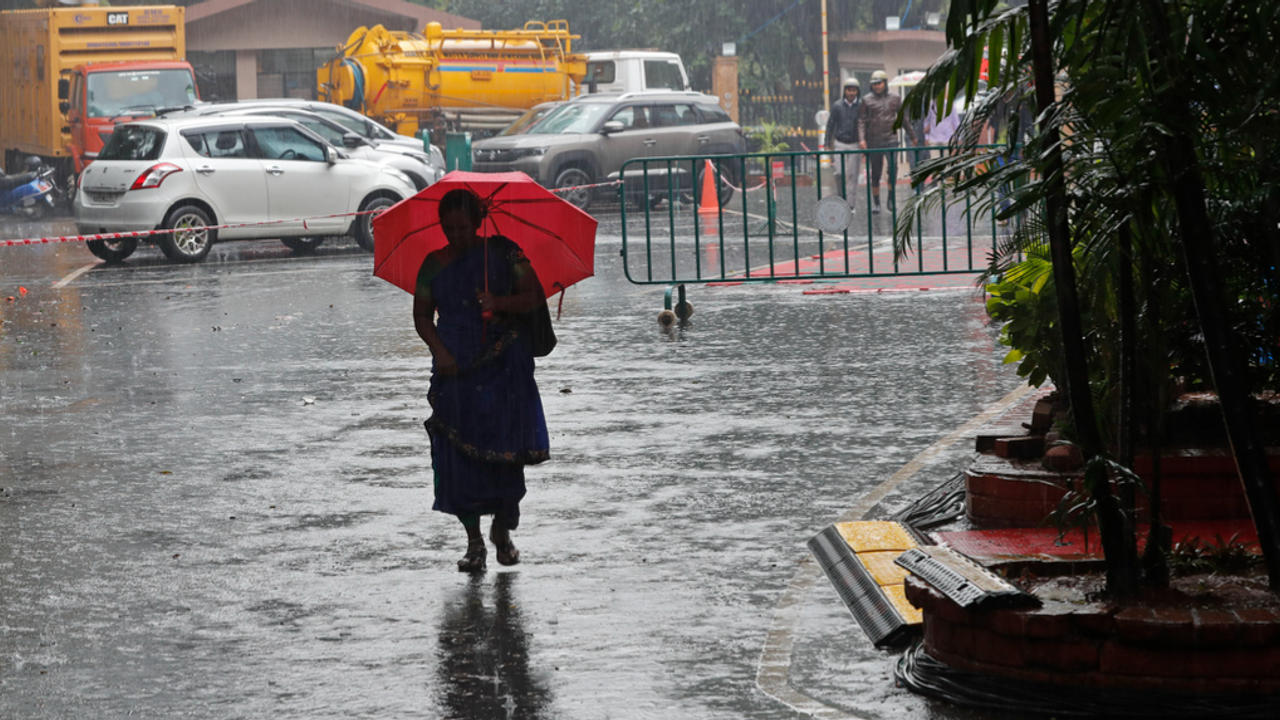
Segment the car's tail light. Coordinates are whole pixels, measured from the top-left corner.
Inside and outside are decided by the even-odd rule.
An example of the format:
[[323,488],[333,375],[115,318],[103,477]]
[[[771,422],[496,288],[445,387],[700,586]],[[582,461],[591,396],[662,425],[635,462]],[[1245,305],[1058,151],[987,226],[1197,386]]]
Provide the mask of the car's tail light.
[[170,175],[181,171],[180,167],[174,164],[165,162],[153,165],[138,176],[130,188],[132,190],[156,188],[160,186],[164,179]]

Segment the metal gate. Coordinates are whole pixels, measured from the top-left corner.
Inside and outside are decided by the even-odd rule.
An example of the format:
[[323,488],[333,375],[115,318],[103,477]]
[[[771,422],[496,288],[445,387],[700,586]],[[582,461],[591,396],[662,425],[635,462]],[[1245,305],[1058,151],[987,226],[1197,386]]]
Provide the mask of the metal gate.
[[[902,202],[917,191],[908,181],[909,168],[943,147],[911,147],[823,152],[636,158],[624,164],[618,191],[622,217],[622,251],[625,274],[631,283],[678,285],[701,283],[816,281],[850,278],[976,273],[985,270],[998,241],[1011,230],[996,218],[998,206],[980,210],[971,197],[943,195],[941,206],[915,218],[910,253],[895,258],[893,236]],[[875,163],[891,181],[880,180],[879,213],[870,181]],[[846,222],[842,222],[842,208],[851,208]]]

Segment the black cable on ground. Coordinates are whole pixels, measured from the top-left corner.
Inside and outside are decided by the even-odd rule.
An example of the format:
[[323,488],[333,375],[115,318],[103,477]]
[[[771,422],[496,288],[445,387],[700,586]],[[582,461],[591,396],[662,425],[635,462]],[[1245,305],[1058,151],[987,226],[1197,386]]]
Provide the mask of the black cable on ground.
[[914,529],[925,530],[951,521],[963,516],[965,508],[964,472],[960,472],[892,516],[891,519],[910,526]]
[[1280,717],[1280,696],[1259,699],[1228,696],[1180,695],[1065,685],[1061,686],[1026,682],[956,670],[929,656],[924,650],[922,642],[916,642],[902,654],[895,668],[895,679],[913,692],[961,706],[1060,718],[1148,718],[1164,720],[1180,720],[1194,718],[1210,718],[1226,720],[1274,720]]

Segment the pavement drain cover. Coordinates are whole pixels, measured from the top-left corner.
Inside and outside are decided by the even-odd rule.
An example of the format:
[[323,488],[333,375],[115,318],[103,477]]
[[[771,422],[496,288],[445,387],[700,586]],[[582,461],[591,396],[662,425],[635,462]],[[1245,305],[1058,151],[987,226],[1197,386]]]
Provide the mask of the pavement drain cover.
[[944,546],[924,546],[906,550],[894,561],[962,607],[972,607],[989,604],[1005,606],[1034,605],[1039,603],[1034,596],[1024,593],[998,576],[964,556]]

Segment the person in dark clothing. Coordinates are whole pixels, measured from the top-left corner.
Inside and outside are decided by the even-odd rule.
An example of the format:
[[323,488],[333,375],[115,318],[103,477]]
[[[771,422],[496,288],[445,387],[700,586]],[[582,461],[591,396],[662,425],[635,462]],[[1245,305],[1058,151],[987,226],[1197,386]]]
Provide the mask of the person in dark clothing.
[[[864,102],[860,116],[862,124],[860,129],[863,149],[895,148],[899,146],[898,137],[893,127],[901,107],[901,97],[888,92],[887,74],[881,69],[872,74],[871,85],[872,93]],[[879,183],[885,160],[893,152],[873,152],[869,157],[873,203],[872,213],[879,212]],[[913,146],[921,144],[914,127],[908,123],[903,126]],[[887,179],[891,199],[895,181],[891,173]]]
[[[860,89],[855,78],[850,77],[843,83],[843,97],[831,106],[825,132],[826,148],[831,151],[858,150],[860,138],[861,110]],[[843,194],[852,209],[856,196],[857,180],[861,173],[861,154],[843,154],[833,157],[833,169],[836,174],[841,175],[839,187],[843,188]]]
[[549,456],[548,437],[542,405],[534,377],[534,362],[528,332],[518,318],[543,302],[536,274],[518,244],[502,236],[483,237],[478,234],[485,212],[482,200],[468,189],[448,191],[439,202],[439,224],[449,244],[427,256],[418,273],[413,309],[415,328],[432,353],[432,366],[428,396],[433,415],[424,423],[430,438],[435,497],[432,509],[457,516],[469,537],[466,555],[456,564],[465,573],[485,570],[486,548],[479,524],[481,515],[494,515],[490,535],[501,565],[514,565],[521,559],[510,535],[520,520],[519,503],[525,494],[524,466],[544,462]]

